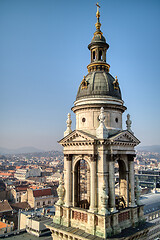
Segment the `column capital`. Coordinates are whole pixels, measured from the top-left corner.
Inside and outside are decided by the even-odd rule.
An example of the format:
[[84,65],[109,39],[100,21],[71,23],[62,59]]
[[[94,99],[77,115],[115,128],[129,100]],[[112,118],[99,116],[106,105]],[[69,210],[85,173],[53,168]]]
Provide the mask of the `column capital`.
[[64,154],[64,157],[66,157],[66,161],[72,161],[72,154]]
[[128,161],[134,161],[134,157],[136,157],[136,154],[128,154],[127,157],[128,157]]
[[91,162],[96,162],[98,158],[98,155],[96,154],[91,154],[89,155],[90,157]]
[[120,157],[120,155],[118,154],[109,154],[105,157],[107,157],[108,161],[112,162],[113,160],[113,162],[119,159]]

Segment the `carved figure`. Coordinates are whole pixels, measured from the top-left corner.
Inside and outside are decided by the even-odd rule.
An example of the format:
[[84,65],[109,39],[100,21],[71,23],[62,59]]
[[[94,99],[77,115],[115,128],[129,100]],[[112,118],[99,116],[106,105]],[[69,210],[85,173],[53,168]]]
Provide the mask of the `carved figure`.
[[87,83],[86,79],[84,75],[82,82],[81,83],[81,88],[83,89],[87,89],[88,87],[88,81]]
[[108,206],[108,198],[109,198],[107,194],[106,193],[106,185],[104,180],[103,184],[101,196],[101,208],[99,212],[100,214],[104,215],[109,214],[109,212],[107,208]]
[[108,138],[108,131],[106,127],[105,128],[104,119],[105,121],[104,109],[105,108],[101,107],[99,118],[100,124],[96,131],[96,137],[99,138],[105,139]]
[[141,205],[140,197],[141,193],[141,189],[139,185],[139,180],[137,176],[136,178],[136,182],[135,193],[136,201],[137,205]]
[[132,121],[130,119],[130,114],[127,114],[126,126],[128,131],[132,133],[134,132],[132,131],[131,128]]
[[119,85],[118,80],[116,75],[114,82],[113,80],[114,89],[118,90],[119,89]]
[[60,176],[59,185],[57,189],[57,191],[59,199],[57,202],[57,205],[63,205],[64,203],[64,196],[65,190],[63,184],[62,176]]
[[71,115],[72,114],[68,113],[67,122],[66,120],[67,126],[67,128],[65,132],[64,133],[64,137],[71,133],[72,132],[71,125],[72,124]]

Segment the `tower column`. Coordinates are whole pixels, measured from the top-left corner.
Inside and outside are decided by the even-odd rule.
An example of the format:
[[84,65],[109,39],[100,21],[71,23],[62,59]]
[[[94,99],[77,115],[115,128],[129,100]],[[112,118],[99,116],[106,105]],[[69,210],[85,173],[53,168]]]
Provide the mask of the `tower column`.
[[95,156],[91,157],[91,190],[90,188],[91,192],[90,205],[90,211],[93,211],[93,213],[96,209],[96,162],[94,158],[94,157]]
[[65,191],[66,196],[65,201],[65,206],[69,207],[70,205],[71,207],[72,201],[72,170],[71,172],[72,168],[71,170],[72,166],[71,168],[72,162],[72,155],[67,155],[65,156],[66,158],[66,176]]
[[111,212],[115,212],[116,211],[115,202],[115,179],[114,166],[114,162],[111,158],[111,161],[109,161],[109,189],[110,205],[110,210]]
[[128,159],[129,171],[129,184],[130,188],[129,186],[130,194],[130,207],[134,207],[136,206],[135,201],[135,184],[134,169],[134,159],[135,155],[128,155]]

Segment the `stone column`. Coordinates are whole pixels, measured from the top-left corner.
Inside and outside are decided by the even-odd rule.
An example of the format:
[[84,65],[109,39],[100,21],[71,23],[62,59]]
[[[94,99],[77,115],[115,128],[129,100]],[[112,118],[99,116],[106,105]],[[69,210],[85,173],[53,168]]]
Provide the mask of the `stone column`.
[[116,212],[115,201],[115,180],[114,165],[114,161],[110,159],[109,164],[109,195],[110,201],[109,199],[110,205],[110,212]]
[[134,156],[136,155],[128,155],[128,159],[129,173],[129,183],[130,189],[129,187],[130,193],[130,199],[131,197],[130,202],[131,200],[130,204],[130,207],[134,207],[136,206],[135,201],[135,183],[134,168]]
[[126,198],[126,207],[129,207],[129,183],[128,185],[129,179],[129,173],[130,172],[126,171],[126,175],[127,187],[127,191],[126,195],[127,193]]
[[88,163],[87,166],[87,201],[90,202],[90,169]]
[[93,156],[91,156],[91,180],[90,182],[91,186],[90,190],[91,190],[90,207],[90,211],[94,212],[96,209],[96,187],[97,189],[96,182],[96,164],[95,157]]
[[65,191],[66,196],[65,201],[65,206],[69,207],[70,205],[71,207],[72,201],[72,155],[68,155],[64,156],[66,157],[66,176]]

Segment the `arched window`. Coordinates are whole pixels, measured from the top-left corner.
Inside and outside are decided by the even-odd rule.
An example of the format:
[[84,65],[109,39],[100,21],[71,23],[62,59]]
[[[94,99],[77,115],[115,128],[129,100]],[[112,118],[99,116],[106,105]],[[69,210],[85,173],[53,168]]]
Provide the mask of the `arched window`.
[[96,58],[95,55],[95,51],[93,51],[93,60],[97,59]]
[[128,200],[127,193],[127,184],[126,173],[126,169],[125,162],[123,160],[119,160],[115,162],[115,187],[116,203],[116,208],[119,209],[126,208],[128,204],[127,205]]
[[97,60],[102,60],[102,51],[100,49],[99,54],[99,59]]
[[75,180],[74,184],[75,198],[75,206],[78,207],[86,209],[89,209],[90,203],[90,170],[89,165],[86,160],[81,159],[83,160],[79,160],[76,164],[74,174],[75,174],[74,178]]

